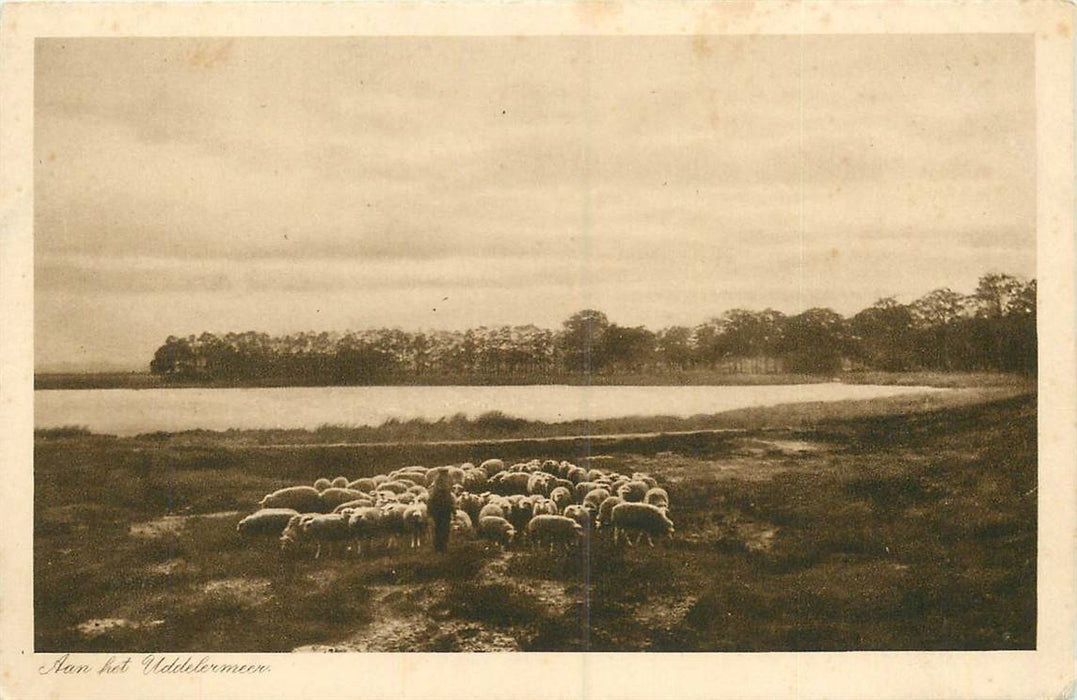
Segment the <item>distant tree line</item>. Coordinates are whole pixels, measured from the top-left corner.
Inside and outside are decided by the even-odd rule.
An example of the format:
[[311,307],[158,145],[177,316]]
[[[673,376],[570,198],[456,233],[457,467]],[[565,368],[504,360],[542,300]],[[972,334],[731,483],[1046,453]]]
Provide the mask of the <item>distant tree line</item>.
[[255,332],[171,336],[155,352],[150,372],[170,379],[231,382],[270,381],[303,384],[362,384],[449,379],[467,384],[584,374],[655,374],[702,370],[736,373],[794,373],[831,374],[845,369],[1036,372],[1036,281],[993,272],[980,278],[976,291],[968,296],[942,287],[907,305],[886,297],[847,319],[829,308],[812,308],[793,316],[773,310],[731,309],[695,327],[673,326],[657,330],[613,324],[602,311],[587,309],[571,315],[557,331],[529,325],[473,328],[465,331],[406,332],[398,329],[376,329],[343,333],[309,332],[278,336]]

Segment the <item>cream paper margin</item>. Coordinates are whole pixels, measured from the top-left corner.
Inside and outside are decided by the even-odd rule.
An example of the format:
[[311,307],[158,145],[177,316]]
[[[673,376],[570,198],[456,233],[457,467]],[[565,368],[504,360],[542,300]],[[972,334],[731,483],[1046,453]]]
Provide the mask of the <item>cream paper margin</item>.
[[[720,698],[799,698],[1072,697],[1074,676],[1077,422],[1075,358],[1073,147],[1073,8],[1069,3],[1043,0],[1027,2],[687,2],[675,0],[631,4],[563,2],[403,4],[374,3],[164,4],[7,4],[0,15],[0,419],[0,533],[0,698],[339,698]],[[1035,652],[658,653],[376,654],[212,654],[215,663],[269,663],[272,672],[260,676],[142,675],[140,668],[120,677],[39,675],[38,668],[57,655],[33,653],[32,585],[33,275],[33,49],[35,37],[118,36],[232,36],[666,34],[757,34],[1013,33],[1031,35],[1036,45],[1038,286],[1039,290],[1039,463],[1038,640]],[[108,655],[78,654],[76,661],[99,666]]]

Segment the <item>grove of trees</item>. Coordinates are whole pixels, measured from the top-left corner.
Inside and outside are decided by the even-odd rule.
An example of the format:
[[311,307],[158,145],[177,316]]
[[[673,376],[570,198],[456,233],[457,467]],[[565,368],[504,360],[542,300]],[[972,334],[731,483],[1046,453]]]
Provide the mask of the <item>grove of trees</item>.
[[829,308],[813,308],[792,316],[773,310],[730,309],[695,327],[673,326],[657,330],[616,325],[602,311],[587,309],[571,315],[557,331],[530,325],[474,328],[464,331],[407,332],[397,329],[375,329],[343,333],[311,332],[274,336],[254,331],[169,338],[157,350],[150,364],[151,372],[170,379],[246,383],[353,384],[445,382],[478,383],[537,381],[584,375],[658,375],[697,370],[750,374],[787,373],[831,374],[848,369],[1036,372],[1036,282],[993,272],[982,276],[974,293],[966,295],[942,287],[906,305],[886,297],[847,319]]

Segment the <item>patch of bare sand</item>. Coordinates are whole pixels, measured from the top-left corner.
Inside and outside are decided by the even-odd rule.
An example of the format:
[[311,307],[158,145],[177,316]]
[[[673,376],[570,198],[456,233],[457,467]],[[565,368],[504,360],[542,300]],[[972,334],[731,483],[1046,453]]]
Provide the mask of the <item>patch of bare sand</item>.
[[[475,621],[448,619],[445,611],[434,607],[447,595],[452,596],[452,587],[444,583],[370,586],[371,604],[375,619],[357,630],[348,638],[334,643],[306,645],[293,650],[297,652],[372,652],[437,651],[491,652],[520,650],[520,641],[508,630],[496,629]],[[578,603],[576,596],[569,593],[565,584],[556,581],[513,578],[506,574],[508,564],[515,553],[503,551],[499,556],[488,561],[476,578],[485,583],[510,585],[549,608],[554,614],[562,614]]]
[[519,651],[520,647],[517,641],[509,635],[485,628],[477,623],[467,623],[456,621],[436,622],[421,613],[407,617],[378,620],[365,627],[362,634],[346,641],[331,645],[317,644],[295,648],[294,652],[404,652],[415,651],[486,652]]
[[154,520],[131,524],[129,531],[132,536],[144,538],[154,538],[172,534],[177,534],[193,519],[216,519],[231,518],[240,515],[240,511],[223,511],[210,513],[186,515],[167,515]]
[[698,596],[653,596],[635,609],[634,617],[643,626],[651,629],[668,631],[676,628],[682,624],[687,613],[698,600]]
[[771,550],[780,528],[772,523],[743,518],[737,510],[722,517],[709,517],[698,527],[690,531],[678,532],[677,539],[689,543],[729,546],[742,551],[765,553]]
[[826,442],[805,440],[782,433],[770,437],[750,436],[730,438],[725,452],[705,459],[697,455],[685,455],[674,452],[661,452],[652,456],[628,455],[621,471],[641,471],[650,473],[658,479],[659,484],[670,487],[674,512],[676,508],[676,489],[679,484],[689,483],[704,484],[733,479],[752,482],[767,481],[784,472],[832,472],[839,467],[839,460],[833,459],[837,446]]
[[478,577],[486,583],[509,585],[521,590],[534,599],[542,603],[555,612],[562,613],[578,602],[577,597],[568,593],[567,584],[552,580],[511,577],[506,573],[510,560],[515,556],[515,552],[503,551],[500,556],[487,562]]
[[160,576],[169,577],[190,575],[197,572],[197,568],[187,560],[180,558],[174,558],[161,562],[150,564],[145,567],[146,572],[155,576]]
[[272,585],[270,580],[264,579],[229,578],[212,580],[203,585],[203,592],[209,596],[218,596],[231,599],[245,606],[252,607],[268,602],[272,596],[271,589]]
[[150,521],[132,524],[129,531],[132,536],[143,538],[154,538],[172,534],[177,534],[182,530],[185,525],[187,520],[186,516],[169,515]]
[[516,651],[520,648],[516,639],[505,633],[489,629],[478,623],[453,620],[435,619],[430,607],[451,589],[444,584],[422,585],[371,585],[372,598],[371,603],[376,618],[346,639],[332,644],[313,644],[295,648],[296,652],[407,652],[455,651],[472,652]]
[[124,629],[136,630],[155,627],[164,624],[164,620],[135,621],[124,618],[97,618],[87,620],[77,625],[76,629],[86,637],[93,638],[107,634],[115,630]]

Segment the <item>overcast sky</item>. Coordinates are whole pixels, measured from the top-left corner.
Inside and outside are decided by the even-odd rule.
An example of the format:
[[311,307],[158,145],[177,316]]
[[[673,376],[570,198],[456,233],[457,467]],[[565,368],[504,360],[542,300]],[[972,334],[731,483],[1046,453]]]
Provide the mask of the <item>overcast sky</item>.
[[734,306],[798,312],[814,305],[851,313],[885,295],[907,302],[941,285],[968,292],[985,270],[1035,275],[1035,149],[1033,47],[1029,38],[1002,36],[889,37],[596,38],[122,39],[39,40],[36,47],[36,364],[38,369],[144,367],[168,334],[257,330],[273,333],[392,326],[427,329],[531,323],[552,328],[580,308],[599,307],[617,324],[693,325]]

